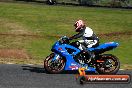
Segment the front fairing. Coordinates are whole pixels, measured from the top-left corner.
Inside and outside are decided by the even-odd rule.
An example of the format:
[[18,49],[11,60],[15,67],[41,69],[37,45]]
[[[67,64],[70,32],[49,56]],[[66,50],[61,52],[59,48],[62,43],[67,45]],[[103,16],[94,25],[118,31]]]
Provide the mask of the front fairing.
[[51,50],[56,53],[60,53],[65,51],[63,51],[58,49],[62,49],[62,44],[58,41],[53,45]]
[[54,49],[60,45],[59,41],[57,41],[52,47],[52,49]]
[[[51,50],[54,52],[59,54],[63,56],[71,55],[75,55],[80,52],[80,50],[76,48],[75,47],[68,44],[62,44],[58,41],[53,45]],[[67,49],[65,48],[69,48],[75,50],[75,52],[71,53],[73,54],[68,53]]]

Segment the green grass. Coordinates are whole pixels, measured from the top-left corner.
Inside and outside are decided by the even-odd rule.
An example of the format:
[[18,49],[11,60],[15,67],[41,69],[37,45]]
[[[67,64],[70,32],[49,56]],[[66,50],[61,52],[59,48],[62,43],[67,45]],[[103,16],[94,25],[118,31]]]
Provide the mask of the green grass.
[[[53,37],[56,36],[66,35],[69,36],[75,34],[73,26],[74,22],[78,19],[83,19],[89,27],[91,27],[96,33],[97,34],[101,34],[115,32],[132,32],[132,10],[128,9],[117,9],[99,8],[70,6],[54,6],[42,5],[32,4],[12,3],[4,3],[0,2],[0,33],[4,33],[13,34],[8,36],[4,35],[0,35],[0,48],[11,49],[24,49],[30,54],[33,59],[37,60],[41,60],[49,54],[53,43],[57,40],[58,40],[58,37]],[[118,41],[120,44],[119,48],[118,48],[113,51],[108,52],[116,55],[120,58],[121,64],[132,64],[131,48],[132,40],[132,35],[128,35],[126,34],[122,35],[118,34],[116,36],[100,37],[101,42]],[[38,35],[43,37],[27,36],[28,35]],[[25,36],[19,36],[23,34],[27,35]],[[18,36],[13,36],[13,35],[17,35]]]

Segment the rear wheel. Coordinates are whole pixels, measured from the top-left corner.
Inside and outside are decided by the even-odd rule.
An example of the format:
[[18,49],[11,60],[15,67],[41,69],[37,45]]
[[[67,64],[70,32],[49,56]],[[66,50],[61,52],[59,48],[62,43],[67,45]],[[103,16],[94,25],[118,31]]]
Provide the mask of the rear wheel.
[[99,62],[97,62],[96,69],[97,70],[99,74],[116,74],[118,71],[120,67],[120,63],[118,58],[115,56],[111,54],[104,54],[100,56]]
[[46,72],[49,73],[56,73],[54,74],[59,73],[61,73],[63,70],[65,66],[65,62],[64,59],[60,58],[58,60],[52,61],[52,60],[55,55],[54,53],[51,53],[49,56],[48,55],[44,61],[44,67]]

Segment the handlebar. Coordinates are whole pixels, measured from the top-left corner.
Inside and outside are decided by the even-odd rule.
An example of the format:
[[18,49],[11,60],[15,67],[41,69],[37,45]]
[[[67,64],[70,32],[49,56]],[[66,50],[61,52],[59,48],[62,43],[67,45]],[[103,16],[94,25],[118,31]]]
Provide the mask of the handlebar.
[[60,43],[63,44],[69,44],[69,38],[66,36],[62,36],[59,40]]

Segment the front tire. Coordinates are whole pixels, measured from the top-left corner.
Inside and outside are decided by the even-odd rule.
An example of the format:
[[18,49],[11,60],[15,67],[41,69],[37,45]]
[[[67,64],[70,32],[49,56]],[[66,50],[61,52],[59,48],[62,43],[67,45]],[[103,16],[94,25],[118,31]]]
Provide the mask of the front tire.
[[98,63],[97,61],[96,69],[99,74],[115,74],[119,71],[120,65],[119,59],[115,56],[111,54],[104,54],[100,56],[99,59],[100,60],[105,62],[102,62]]
[[60,58],[62,59],[58,58],[60,59],[54,61],[53,63],[52,60],[55,55],[54,53],[51,53],[49,56],[48,55],[44,61],[44,67],[46,72],[48,73],[55,74],[60,73],[64,70],[65,64],[65,63],[64,59]]

